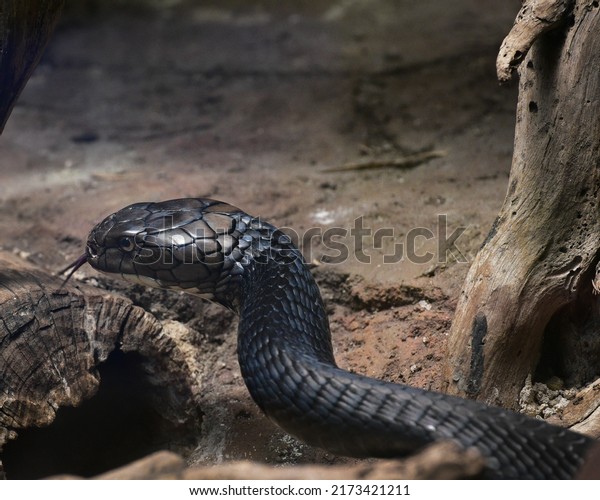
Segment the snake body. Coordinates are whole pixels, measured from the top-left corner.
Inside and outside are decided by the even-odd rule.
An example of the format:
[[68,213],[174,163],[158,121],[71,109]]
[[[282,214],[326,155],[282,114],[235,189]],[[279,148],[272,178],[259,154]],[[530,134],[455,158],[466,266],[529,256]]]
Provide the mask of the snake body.
[[86,262],[102,272],[119,274],[127,280],[151,286],[189,292],[220,303],[239,313],[238,358],[244,380],[253,399],[266,415],[291,434],[308,443],[342,455],[361,457],[402,457],[435,441],[450,440],[464,448],[476,447],[486,459],[485,478],[571,478],[577,470],[592,440],[582,435],[506,410],[443,394],[377,380],[340,369],[334,359],[328,320],[318,288],[300,253],[285,234],[273,226],[230,205],[209,199],[181,199],[157,203],[136,203],[111,215],[90,231],[85,254],[74,265],[75,269]]

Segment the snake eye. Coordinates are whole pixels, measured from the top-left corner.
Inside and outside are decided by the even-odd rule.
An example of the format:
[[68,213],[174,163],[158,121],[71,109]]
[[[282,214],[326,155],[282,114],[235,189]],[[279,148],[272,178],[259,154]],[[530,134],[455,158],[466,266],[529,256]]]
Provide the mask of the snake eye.
[[126,252],[128,252],[132,251],[135,247],[135,243],[132,237],[123,237],[118,241],[118,245],[120,249]]

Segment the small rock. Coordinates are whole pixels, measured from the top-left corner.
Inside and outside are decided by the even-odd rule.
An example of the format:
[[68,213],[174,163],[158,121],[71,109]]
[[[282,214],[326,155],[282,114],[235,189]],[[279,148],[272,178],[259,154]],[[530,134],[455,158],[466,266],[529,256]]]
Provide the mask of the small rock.
[[428,301],[424,300],[420,300],[417,305],[422,309],[423,309],[428,311],[432,309],[432,306]]
[[418,364],[414,364],[410,366],[410,370],[412,374],[413,374],[421,370],[422,370],[422,365]]

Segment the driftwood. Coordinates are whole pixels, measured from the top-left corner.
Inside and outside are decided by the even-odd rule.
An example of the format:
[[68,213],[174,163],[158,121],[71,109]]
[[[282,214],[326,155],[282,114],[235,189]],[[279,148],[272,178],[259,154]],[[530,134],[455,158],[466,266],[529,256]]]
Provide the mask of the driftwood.
[[[96,394],[100,385],[100,373],[112,354],[119,353],[138,366],[143,392],[132,386],[130,396],[148,412],[158,416],[147,425],[156,427],[150,430],[168,439],[176,437],[163,435],[186,426],[197,427],[200,423],[197,400],[199,391],[193,361],[181,328],[171,331],[152,316],[126,299],[91,287],[66,287],[59,291],[62,280],[35,269],[12,255],[0,252],[0,451],[10,478],[9,458],[19,456],[9,450],[27,429],[49,426],[66,407],[78,406]],[[101,413],[105,418],[114,419],[115,428],[131,426],[130,433],[143,423],[122,421],[128,417],[122,408],[115,407]],[[58,437],[61,446],[67,449],[75,438],[70,429],[64,429],[64,434]],[[91,411],[89,417],[90,433],[99,432],[94,426],[101,424]],[[132,381],[116,379],[112,388],[113,392]],[[34,464],[36,457],[32,455],[26,459],[25,467]],[[88,450],[88,454],[102,454],[101,446],[96,450]],[[148,437],[149,445],[156,449],[157,442]],[[125,455],[120,463],[125,463],[132,458]],[[132,444],[125,442],[120,448],[126,449]],[[120,453],[118,449],[108,452]]]
[[576,0],[571,9],[564,10],[565,1],[528,2],[528,7],[544,6],[547,12],[552,5],[563,13],[562,21],[552,20],[559,28],[546,33],[519,17],[513,30],[503,45],[503,52],[509,53],[522,45],[524,38],[537,39],[518,68],[520,80],[514,152],[508,190],[503,206],[469,273],[460,298],[450,336],[447,372],[449,392],[516,408],[520,391],[529,373],[540,381],[555,376],[566,384],[575,386],[591,382],[597,373],[599,298],[593,294],[592,280],[600,257],[600,98],[600,10],[596,1]]
[[571,427],[575,430],[582,433],[594,436],[600,436],[600,380],[596,380],[579,392],[571,405],[568,412],[559,416],[554,416],[548,419],[550,423]]
[[[484,459],[475,449],[463,450],[449,442],[434,444],[412,457],[401,460],[379,460],[351,465],[336,466],[324,465],[300,465],[275,467],[248,461],[232,462],[223,465],[199,467],[186,467],[185,461],[179,456],[170,452],[158,452],[126,466],[100,475],[93,478],[106,480],[129,479],[143,480],[153,479],[224,480],[258,479],[281,480],[324,479],[333,480],[363,480],[408,479],[413,480],[474,478],[483,471]],[[54,479],[80,479],[76,476],[63,476],[55,476]]]
[[38,63],[50,37],[63,6],[65,0],[0,0],[0,134],[3,129],[17,99]]
[[496,63],[498,80],[505,82],[512,78],[513,70],[517,68],[535,41],[544,33],[552,30],[566,21],[567,14],[572,6],[574,0],[524,0],[512,29],[501,45]]

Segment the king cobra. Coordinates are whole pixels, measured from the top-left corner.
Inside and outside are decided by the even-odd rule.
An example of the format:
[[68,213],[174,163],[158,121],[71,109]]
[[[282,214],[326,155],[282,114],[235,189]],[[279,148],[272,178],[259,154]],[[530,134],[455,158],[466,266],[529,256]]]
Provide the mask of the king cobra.
[[335,363],[328,320],[319,290],[299,251],[281,230],[226,203],[208,199],[179,199],[162,202],[133,204],[107,217],[90,232],[85,253],[71,265],[69,277],[86,262],[99,271],[119,275],[126,280],[154,287],[187,292],[217,302],[239,314],[237,349],[241,373],[252,398],[267,416],[286,431],[307,443],[341,455],[357,457],[402,457],[436,441],[450,440],[465,449],[475,447],[485,458],[484,478],[556,479],[573,477],[593,440],[577,433],[510,411],[469,400],[374,379],[341,369]]

